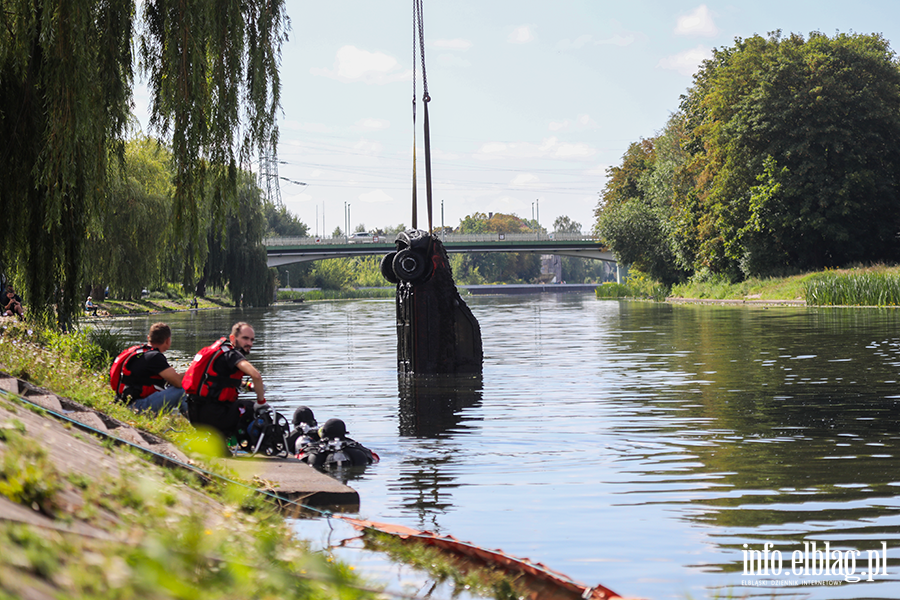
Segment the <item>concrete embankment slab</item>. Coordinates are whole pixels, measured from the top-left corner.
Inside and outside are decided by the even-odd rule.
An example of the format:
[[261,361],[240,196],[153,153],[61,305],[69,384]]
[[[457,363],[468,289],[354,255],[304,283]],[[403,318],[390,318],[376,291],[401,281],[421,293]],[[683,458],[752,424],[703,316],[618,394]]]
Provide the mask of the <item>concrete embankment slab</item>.
[[243,479],[253,481],[263,489],[291,501],[317,508],[327,507],[331,509],[354,511],[358,509],[360,500],[358,492],[333,478],[294,458],[256,458],[249,457],[225,459],[225,463]]

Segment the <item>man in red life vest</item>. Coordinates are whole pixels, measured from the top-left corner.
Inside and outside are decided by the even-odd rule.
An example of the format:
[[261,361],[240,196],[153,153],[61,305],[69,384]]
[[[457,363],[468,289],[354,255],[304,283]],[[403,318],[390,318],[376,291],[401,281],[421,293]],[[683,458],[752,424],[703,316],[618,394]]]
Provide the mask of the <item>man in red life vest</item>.
[[[250,352],[255,340],[255,333],[253,328],[245,322],[239,322],[234,325],[229,336],[230,347],[212,361],[206,375],[209,392],[204,396],[195,396],[191,398],[191,421],[193,425],[206,425],[220,432],[225,440],[235,435],[249,423],[257,412],[269,409],[264,394],[264,386],[260,372],[245,358]],[[249,376],[252,382],[252,388],[256,395],[256,401],[238,400],[238,391],[243,375]]]
[[[127,364],[127,375],[123,370],[121,396],[127,399],[130,407],[137,411],[150,411],[154,413],[175,408],[180,408],[184,391],[182,387],[182,374],[177,373],[169,364],[164,354],[171,346],[171,328],[162,322],[152,325],[147,338],[148,342]],[[170,387],[164,387],[167,382]]]

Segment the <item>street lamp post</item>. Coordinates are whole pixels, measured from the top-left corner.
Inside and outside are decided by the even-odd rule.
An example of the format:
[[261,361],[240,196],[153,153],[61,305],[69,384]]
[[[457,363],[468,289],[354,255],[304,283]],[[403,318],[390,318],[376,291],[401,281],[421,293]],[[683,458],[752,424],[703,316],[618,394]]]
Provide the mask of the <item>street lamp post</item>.
[[539,199],[536,199],[535,203],[536,211],[536,218],[538,230],[538,240],[540,237],[540,227],[539,206]]

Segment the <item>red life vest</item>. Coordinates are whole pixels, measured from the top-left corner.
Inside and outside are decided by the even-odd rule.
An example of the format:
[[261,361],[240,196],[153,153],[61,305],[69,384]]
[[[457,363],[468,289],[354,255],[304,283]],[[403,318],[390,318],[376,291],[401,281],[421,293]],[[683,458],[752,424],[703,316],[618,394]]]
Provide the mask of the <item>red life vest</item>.
[[239,387],[244,373],[236,368],[232,373],[216,372],[216,359],[234,348],[226,337],[222,337],[213,344],[200,350],[196,355],[184,375],[182,383],[186,394],[204,398],[216,398],[221,401],[233,402],[237,399]]
[[138,359],[147,352],[156,350],[147,344],[128,348],[119,354],[112,364],[110,372],[110,386],[118,396],[125,394],[126,390],[137,393],[139,398],[144,398],[164,388],[165,381],[159,374],[140,377],[133,372],[133,361]]

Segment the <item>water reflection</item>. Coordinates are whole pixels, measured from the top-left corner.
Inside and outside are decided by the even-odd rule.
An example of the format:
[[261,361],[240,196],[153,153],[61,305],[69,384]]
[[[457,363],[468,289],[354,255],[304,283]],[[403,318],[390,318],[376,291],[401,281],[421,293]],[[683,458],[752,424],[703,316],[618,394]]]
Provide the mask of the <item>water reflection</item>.
[[399,420],[399,433],[401,437],[419,438],[424,446],[417,446],[425,452],[414,451],[404,456],[399,467],[399,479],[391,488],[402,497],[400,504],[403,510],[417,514],[417,526],[437,531],[441,530],[440,515],[454,509],[452,492],[460,486],[457,473],[466,441],[465,437],[457,438],[459,434],[472,433],[479,425],[480,419],[472,417],[463,422],[463,414],[481,405],[483,380],[482,374],[468,375],[402,375],[398,375]]
[[461,415],[464,410],[474,408],[480,405],[482,397],[483,378],[482,374],[453,376],[449,375],[441,376],[406,375],[400,374],[398,378],[399,413],[399,431],[401,436],[432,438],[455,433],[465,433],[474,427],[473,423],[461,424]]

